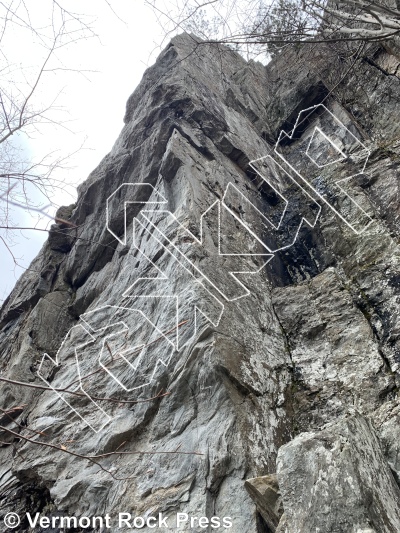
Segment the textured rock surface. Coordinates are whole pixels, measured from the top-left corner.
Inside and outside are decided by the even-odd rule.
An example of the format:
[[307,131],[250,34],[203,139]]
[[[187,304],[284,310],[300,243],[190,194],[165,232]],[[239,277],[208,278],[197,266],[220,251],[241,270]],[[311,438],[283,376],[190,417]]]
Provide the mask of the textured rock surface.
[[[246,61],[232,51],[201,45],[188,35],[174,38],[128,100],[124,127],[113,149],[80,187],[77,204],[61,210],[46,245],[5,302],[0,317],[1,377],[46,387],[38,373],[53,387],[79,392],[80,377],[86,397],[1,383],[1,409],[25,406],[15,421],[2,424],[20,435],[87,456],[117,451],[130,453],[102,457],[98,465],[57,450],[10,436],[5,428],[0,451],[0,516],[8,511],[53,513],[62,512],[74,516],[127,512],[146,515],[162,512],[172,520],[177,511],[207,517],[232,516],[233,527],[218,530],[246,533],[269,531],[244,486],[244,480],[275,473],[278,450],[302,432],[317,431],[355,409],[374,422],[376,437],[369,422],[359,422],[363,438],[375,455],[380,440],[385,458],[397,481],[400,477],[399,410],[398,396],[400,351],[399,279],[399,78],[375,65],[392,66],[398,59],[392,48],[371,47],[343,83],[337,83],[349,65],[332,49],[322,46],[311,57],[311,49],[290,50],[267,66]],[[332,135],[348,156],[339,164],[325,166],[323,157],[336,151],[314,127]],[[301,110],[324,103],[301,122],[292,138],[284,138],[276,154],[272,149],[283,127],[289,134]],[[295,506],[290,505],[280,531],[315,531],[287,522]],[[354,519],[372,503],[361,490]],[[290,471],[280,482],[283,495],[291,493]],[[364,473],[377,471],[366,453],[361,466]],[[312,175],[306,148],[321,165]],[[334,455],[333,471],[342,473],[346,463]],[[361,210],[335,184],[340,179]],[[365,146],[371,154],[366,168],[361,168]],[[338,134],[328,112],[342,121]],[[176,324],[175,297],[179,297],[179,328]],[[252,275],[238,274],[242,286],[229,273],[251,271]],[[369,529],[392,531],[376,521]],[[309,436],[300,435],[292,444],[308,442]],[[170,343],[177,328],[180,346]],[[306,498],[308,487],[299,482],[300,491]],[[316,524],[322,509],[315,503]],[[354,232],[371,221],[365,232]],[[181,253],[191,260],[183,266]],[[304,174],[312,188],[300,180]],[[107,229],[107,205],[111,223]],[[197,525],[191,531],[205,531]]]
[[245,481],[245,487],[256,504],[258,510],[267,525],[272,532],[275,532],[283,513],[282,499],[280,494],[278,481],[276,474],[272,474],[247,480]]
[[397,532],[400,528],[400,490],[394,480],[375,433],[372,424],[359,415],[353,415],[332,424],[320,432],[303,433],[280,449],[277,460],[278,478],[282,488],[282,495],[285,512],[277,532],[323,531],[327,533],[364,531]]

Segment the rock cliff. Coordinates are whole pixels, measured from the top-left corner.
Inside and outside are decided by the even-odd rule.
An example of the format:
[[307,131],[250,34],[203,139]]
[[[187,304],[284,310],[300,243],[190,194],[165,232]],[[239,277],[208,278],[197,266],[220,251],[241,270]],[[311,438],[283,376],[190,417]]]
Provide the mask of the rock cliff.
[[[356,63],[338,48],[321,45],[289,50],[266,66],[243,58],[227,48],[205,45],[188,34],[174,38],[128,100],[123,129],[112,150],[80,187],[76,205],[60,208],[46,244],[4,303],[0,316],[1,383],[0,520],[10,511],[21,515],[20,531],[31,531],[25,512],[50,517],[112,516],[111,532],[128,530],[115,519],[121,511],[146,518],[163,514],[169,526],[164,531],[230,531],[234,533],[361,533],[400,532],[400,405],[398,400],[400,351],[400,263],[399,246],[400,220],[398,166],[400,155],[400,61],[396,46],[370,45]],[[176,513],[186,513],[189,520],[176,524]],[[36,531],[65,531],[57,526]]]

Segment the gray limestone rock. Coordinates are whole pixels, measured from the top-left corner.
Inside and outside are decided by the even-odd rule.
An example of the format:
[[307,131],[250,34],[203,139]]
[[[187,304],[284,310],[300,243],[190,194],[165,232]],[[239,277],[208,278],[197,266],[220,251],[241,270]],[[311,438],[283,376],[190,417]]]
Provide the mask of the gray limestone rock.
[[310,432],[301,434],[279,450],[277,462],[277,473],[285,512],[282,521],[277,529],[277,533],[318,532],[333,533],[371,531],[394,533],[400,530],[400,490],[395,482],[371,423],[359,414],[354,414],[328,426],[319,432]]
[[246,480],[245,487],[254,501],[260,514],[261,514],[267,525],[272,532],[275,532],[283,513],[283,506],[277,478],[276,474],[271,474],[269,475]]
[[[199,518],[230,517],[232,527],[221,525],[220,532],[263,533],[267,528],[245,486],[245,479],[263,479],[277,468],[285,511],[277,531],[311,533],[312,527],[335,515],[343,533],[395,531],[397,490],[389,470],[399,479],[398,397],[400,352],[399,275],[399,79],[382,71],[395,68],[395,49],[372,44],[345,80],[336,82],[348,67],[338,51],[324,46],[289,50],[267,65],[245,60],[231,49],[204,44],[191,35],[180,35],[171,41],[128,100],[123,128],[113,148],[79,188],[77,204],[60,209],[45,245],[5,302],[0,312],[0,408],[7,412],[22,404],[0,448],[0,520],[7,511],[76,516],[110,514],[115,522],[120,511],[149,517],[161,513],[170,521],[169,531],[186,531],[191,524],[174,528],[176,512]],[[321,454],[322,473],[336,478],[332,487],[321,478],[319,495],[314,497],[305,481],[315,474],[314,454]],[[280,512],[274,507],[272,516],[257,502],[272,530]],[[313,504],[312,524],[293,524],[294,515],[309,519],[308,502]],[[306,446],[309,456],[304,472],[298,455]],[[335,431],[321,426],[342,419]],[[190,530],[200,533],[206,529],[197,521]],[[355,407],[361,416],[345,418]],[[25,519],[20,531],[30,531]],[[124,530],[113,521],[113,531]],[[353,482],[354,493],[345,498]]]

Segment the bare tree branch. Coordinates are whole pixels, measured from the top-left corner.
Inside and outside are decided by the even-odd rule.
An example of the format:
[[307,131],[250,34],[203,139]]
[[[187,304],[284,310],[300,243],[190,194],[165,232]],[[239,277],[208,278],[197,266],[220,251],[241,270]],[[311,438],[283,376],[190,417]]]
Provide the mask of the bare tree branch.
[[59,446],[42,441],[32,439],[14,431],[4,426],[0,425],[0,430],[1,430],[17,438],[38,446],[49,448],[80,459],[86,460],[97,466],[116,480],[124,480],[131,479],[131,477],[118,477],[99,463],[98,460],[106,457],[128,455],[132,456],[137,455],[137,456],[150,455],[190,455],[203,456],[204,454],[196,451],[190,452],[186,452],[177,450],[173,451],[142,451],[122,452],[118,451],[95,455],[84,455],[73,451],[63,446]]
[[400,33],[400,11],[376,1],[354,0],[341,0],[337,3],[326,0],[228,0],[201,1],[197,0],[165,0],[163,4],[150,0],[145,0],[157,13],[166,35],[179,31],[193,32],[209,44],[221,43],[233,47],[239,51],[255,56],[264,53],[275,54],[289,44],[348,41],[378,42],[394,37]]
[[[66,128],[68,127],[53,114],[61,112],[56,102],[61,91],[53,98],[47,98],[45,105],[40,102],[42,88],[51,75],[60,70],[66,70],[84,75],[85,71],[74,69],[72,65],[64,65],[60,54],[66,47],[81,40],[96,37],[90,23],[85,16],[66,9],[60,0],[52,0],[48,17],[50,24],[46,23],[41,26],[33,22],[28,3],[2,0],[0,4],[0,42],[7,42],[9,47],[2,47],[2,60],[0,64],[0,243],[12,257],[15,265],[19,264],[11,252],[15,240],[17,224],[12,220],[12,216],[21,217],[16,210],[22,210],[28,213],[35,213],[39,220],[43,218],[53,219],[53,215],[48,212],[49,207],[55,208],[53,201],[54,191],[72,186],[60,177],[62,171],[66,169],[66,164],[82,147],[71,154],[60,155],[56,153],[49,153],[39,160],[33,161],[29,155],[25,155],[19,144],[19,139],[29,138],[42,133],[42,129],[45,125],[52,124]],[[15,31],[16,39],[22,30],[25,36],[35,41],[39,67],[34,69],[15,64],[7,56],[7,50],[12,52],[12,37]],[[62,219],[55,221],[74,228],[71,222]],[[15,50],[19,49],[16,43]]]

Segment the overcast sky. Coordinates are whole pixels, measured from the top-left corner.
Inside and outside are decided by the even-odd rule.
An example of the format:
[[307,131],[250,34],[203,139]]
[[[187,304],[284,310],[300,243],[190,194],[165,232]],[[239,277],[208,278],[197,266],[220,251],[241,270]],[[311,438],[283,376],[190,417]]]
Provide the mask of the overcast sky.
[[[67,69],[82,70],[83,74],[67,70],[54,72],[41,87],[40,97],[43,101],[57,97],[56,103],[63,126],[46,126],[39,134],[32,137],[21,136],[14,141],[22,150],[27,158],[40,157],[56,150],[65,155],[72,153],[84,143],[84,148],[68,161],[69,169],[61,175],[70,184],[76,184],[84,180],[111,148],[122,127],[126,101],[140,81],[146,67],[153,63],[160,50],[160,45],[166,44],[154,13],[142,0],[112,0],[112,11],[106,0],[86,0],[82,2],[70,0],[63,3],[88,16],[99,39],[93,38],[71,45],[61,59]],[[33,71],[40,63],[40,56],[36,57],[32,37],[21,31],[9,36],[7,60]],[[37,254],[47,236],[46,232],[30,230],[15,235],[12,250],[19,263],[26,267]],[[0,242],[0,303],[8,294],[23,271],[20,267],[16,267],[12,257]],[[75,201],[74,186],[54,195],[54,202],[63,206]],[[37,222],[22,210],[14,209],[13,220],[21,226],[31,226]],[[47,0],[35,3],[33,24],[41,24],[40,17],[46,15]],[[43,221],[39,225],[42,229],[48,222]]]

